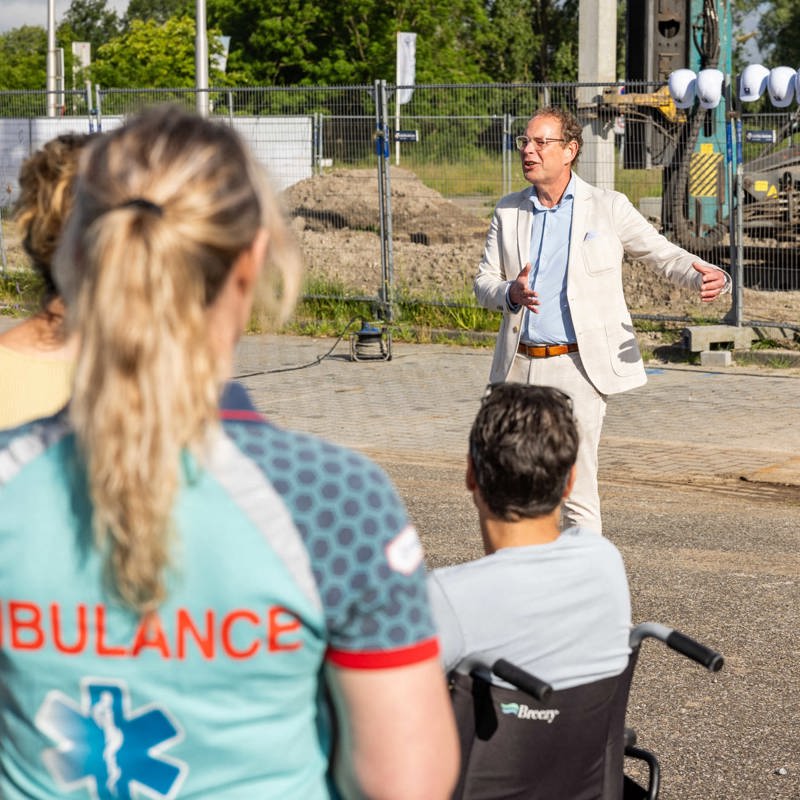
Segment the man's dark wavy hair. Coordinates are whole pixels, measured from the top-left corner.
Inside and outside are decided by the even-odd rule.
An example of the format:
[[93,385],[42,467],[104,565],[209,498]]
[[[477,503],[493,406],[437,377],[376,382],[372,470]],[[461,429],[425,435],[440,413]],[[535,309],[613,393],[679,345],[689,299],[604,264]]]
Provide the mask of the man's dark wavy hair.
[[469,452],[477,485],[483,499],[492,513],[503,520],[510,521],[547,515],[560,505],[578,449],[578,435],[570,398],[562,392],[550,387],[504,382],[490,387],[473,424],[469,439]]

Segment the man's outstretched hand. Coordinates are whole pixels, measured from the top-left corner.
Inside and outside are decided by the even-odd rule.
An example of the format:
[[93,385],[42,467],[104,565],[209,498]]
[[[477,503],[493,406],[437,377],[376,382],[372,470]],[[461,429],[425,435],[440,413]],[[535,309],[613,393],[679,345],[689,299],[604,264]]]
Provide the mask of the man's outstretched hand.
[[725,272],[711,265],[701,262],[693,262],[693,268],[702,274],[702,285],[700,290],[701,302],[712,302],[721,294],[727,285],[726,274]]

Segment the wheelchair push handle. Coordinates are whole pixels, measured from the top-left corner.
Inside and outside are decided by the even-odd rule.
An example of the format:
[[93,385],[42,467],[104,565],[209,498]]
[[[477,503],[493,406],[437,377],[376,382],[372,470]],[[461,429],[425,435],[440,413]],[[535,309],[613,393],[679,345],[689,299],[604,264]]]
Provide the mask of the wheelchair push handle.
[[660,640],[675,651],[700,664],[712,672],[717,672],[724,666],[724,657],[717,652],[676,630],[656,622],[645,622],[637,625],[632,629],[630,637],[630,646],[634,649],[638,648],[644,639],[650,637]]
[[491,670],[496,676],[529,694],[540,701],[546,701],[553,691],[552,686],[526,671],[503,659],[499,659],[492,665]]
[[666,639],[666,644],[672,649],[693,660],[712,672],[717,672],[724,666],[724,659],[722,655],[708,647],[673,629]]

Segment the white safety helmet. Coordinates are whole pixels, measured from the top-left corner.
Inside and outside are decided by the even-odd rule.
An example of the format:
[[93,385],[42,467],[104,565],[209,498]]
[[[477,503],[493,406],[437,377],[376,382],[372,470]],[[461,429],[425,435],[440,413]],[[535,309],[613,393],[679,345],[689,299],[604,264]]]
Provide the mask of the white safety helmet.
[[773,105],[780,108],[789,106],[795,98],[795,85],[797,74],[793,68],[785,66],[779,66],[770,70],[768,81],[768,92]]
[[686,109],[692,106],[695,98],[696,82],[697,76],[691,69],[681,68],[670,73],[668,81],[669,92],[676,106],[680,109]]
[[764,66],[760,64],[752,64],[745,67],[740,77],[739,96],[740,100],[745,102],[758,100],[765,90],[770,71]]
[[711,68],[700,70],[697,76],[696,83],[696,92],[701,108],[708,109],[713,109],[718,106],[722,97],[722,92],[724,81],[724,74],[719,69]]

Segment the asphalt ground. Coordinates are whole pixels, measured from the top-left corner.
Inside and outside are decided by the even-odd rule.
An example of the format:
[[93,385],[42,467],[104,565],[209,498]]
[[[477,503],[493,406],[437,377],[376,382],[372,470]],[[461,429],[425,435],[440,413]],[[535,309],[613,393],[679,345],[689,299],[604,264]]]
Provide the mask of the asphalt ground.
[[[797,641],[800,559],[800,368],[772,370],[754,366],[713,369],[671,365],[650,368],[647,386],[610,398],[600,453],[600,485],[606,534],[621,550],[629,573],[635,621],[654,620],[679,629],[722,652],[727,661],[722,671],[713,675],[655,642],[645,641],[632,689],[627,722],[637,729],[640,745],[654,751],[662,763],[662,800],[800,799],[800,648]],[[279,336],[247,336],[238,347],[236,371],[258,408],[276,423],[308,431],[367,453],[383,466],[395,482],[419,530],[430,566],[454,563],[481,555],[476,516],[463,482],[467,434],[487,380],[492,351],[442,345],[393,344],[391,361],[352,361],[349,341]]]

